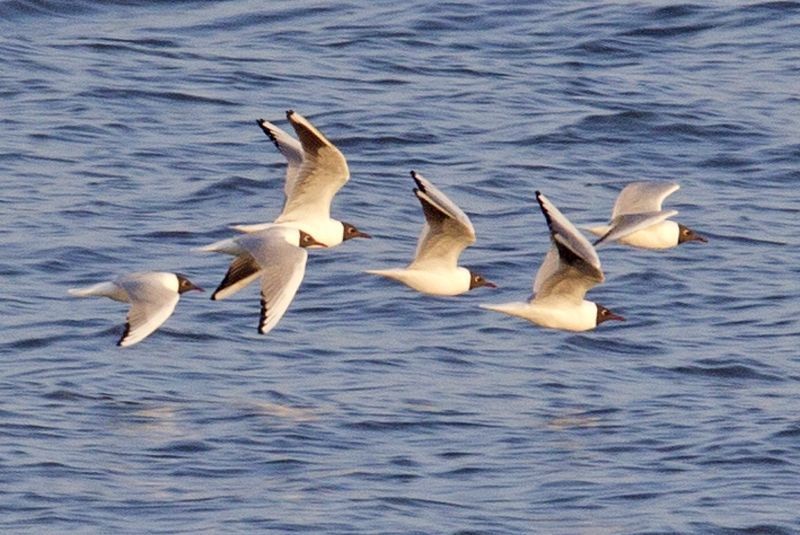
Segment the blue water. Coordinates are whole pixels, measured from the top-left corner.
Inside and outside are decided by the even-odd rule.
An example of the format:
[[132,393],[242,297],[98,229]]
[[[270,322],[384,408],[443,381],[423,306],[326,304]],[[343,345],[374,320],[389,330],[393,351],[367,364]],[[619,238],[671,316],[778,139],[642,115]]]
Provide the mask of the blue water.
[[[422,1],[358,3],[228,1],[211,2],[3,0],[0,4],[0,279],[0,532],[186,533],[795,533],[800,531],[800,237],[800,2],[697,3],[435,3]],[[268,221],[280,212],[284,163],[254,121],[261,116],[284,126],[289,107],[309,117],[347,155],[353,178],[335,199],[333,214],[376,236],[311,254],[304,284],[284,320],[266,338],[257,334],[258,296],[255,285],[225,302],[187,293],[166,325],[140,345],[116,348],[126,307],[109,300],[74,300],[65,290],[138,269],[179,270],[210,290],[221,280],[229,259],[190,250],[229,235],[228,224]],[[589,295],[628,319],[579,335],[547,330],[477,308],[477,304],[524,299],[549,240],[533,194],[539,188],[578,225],[604,221],[623,184],[640,179],[673,179],[682,185],[664,207],[681,211],[677,218],[711,240],[656,253],[609,246],[600,253],[608,280]],[[422,218],[408,173],[413,167],[432,180],[471,215],[479,240],[461,259],[502,286],[450,299],[429,298],[361,271],[405,264],[413,253]]]

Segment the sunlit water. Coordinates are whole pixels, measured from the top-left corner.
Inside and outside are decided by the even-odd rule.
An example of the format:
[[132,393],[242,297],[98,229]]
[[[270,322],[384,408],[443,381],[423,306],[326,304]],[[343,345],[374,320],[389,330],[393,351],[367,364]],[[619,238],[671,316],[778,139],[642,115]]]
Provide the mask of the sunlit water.
[[[315,533],[793,533],[800,529],[800,321],[800,194],[800,92],[800,3],[782,2],[695,5],[658,3],[521,7],[521,3],[272,3],[242,0],[222,2],[66,2],[0,1],[0,234],[3,298],[0,302],[0,527],[4,532]],[[223,302],[187,293],[163,328],[134,348],[117,349],[126,307],[109,300],[73,300],[65,290],[137,269],[180,270],[210,290],[222,279],[229,259],[190,250],[229,235],[228,224],[268,221],[280,212],[284,161],[254,122],[261,116],[284,126],[289,107],[308,117],[347,154],[353,178],[334,201],[334,214],[375,236],[311,254],[305,282],[287,315],[266,338],[256,333],[259,306],[256,285]],[[589,295],[627,318],[585,335],[551,331],[477,308],[480,303],[524,299],[549,239],[533,193],[540,189],[577,224],[604,222],[623,184],[640,179],[676,180],[682,187],[664,205],[711,241],[654,253],[613,246],[600,251],[608,280]],[[479,240],[461,259],[502,286],[451,299],[429,298],[361,271],[406,264],[413,253],[422,218],[408,170],[417,169],[450,195],[472,218]]]

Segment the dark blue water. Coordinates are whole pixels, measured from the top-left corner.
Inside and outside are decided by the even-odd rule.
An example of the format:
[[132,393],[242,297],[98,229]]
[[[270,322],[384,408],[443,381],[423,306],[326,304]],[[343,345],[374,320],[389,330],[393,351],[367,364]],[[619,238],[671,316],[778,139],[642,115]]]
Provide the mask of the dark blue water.
[[[800,85],[800,2],[559,4],[483,3],[160,2],[0,1],[0,281],[0,528],[3,532],[204,533],[794,533],[800,530],[800,305]],[[108,300],[70,300],[65,289],[140,269],[179,270],[212,289],[225,273],[227,257],[194,254],[190,249],[230,235],[226,225],[271,220],[282,206],[283,160],[254,122],[260,116],[283,124],[288,107],[307,115],[347,155],[353,177],[334,202],[334,214],[376,236],[312,254],[303,288],[279,326],[265,338],[257,334],[258,297],[255,285],[224,303],[188,294],[162,329],[132,349],[117,349],[126,307]],[[580,335],[551,331],[477,308],[478,303],[524,299],[549,241],[533,195],[540,188],[577,224],[603,222],[623,184],[642,179],[676,180],[682,187],[664,206],[680,210],[679,220],[709,237],[711,243],[652,253],[611,246],[600,252],[608,280],[589,295],[629,319]],[[408,262],[422,221],[407,171],[424,173],[470,213],[480,239],[461,259],[502,286],[452,299],[429,298],[360,272]]]

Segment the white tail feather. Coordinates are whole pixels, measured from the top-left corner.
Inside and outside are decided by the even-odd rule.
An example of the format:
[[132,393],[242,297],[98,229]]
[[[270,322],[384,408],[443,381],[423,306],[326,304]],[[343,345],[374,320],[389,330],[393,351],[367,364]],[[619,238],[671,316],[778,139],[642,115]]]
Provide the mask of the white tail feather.
[[237,256],[246,251],[241,246],[237,244],[234,238],[227,239],[221,240],[208,245],[196,248],[193,250],[201,252],[218,252]]
[[274,223],[262,223],[260,224],[232,225],[229,227],[237,232],[246,233],[251,233],[256,232],[267,229],[275,225]]
[[67,289],[68,294],[72,296],[79,297],[106,296],[116,295],[121,290],[118,286],[112,282],[103,282],[88,287]]

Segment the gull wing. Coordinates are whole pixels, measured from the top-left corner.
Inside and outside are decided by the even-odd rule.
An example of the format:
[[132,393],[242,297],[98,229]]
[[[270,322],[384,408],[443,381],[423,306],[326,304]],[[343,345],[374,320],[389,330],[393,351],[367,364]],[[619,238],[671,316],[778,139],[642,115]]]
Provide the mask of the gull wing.
[[284,192],[287,198],[289,197],[296,186],[296,181],[299,174],[299,170],[303,162],[303,149],[301,143],[290,135],[272,123],[263,119],[258,119],[257,123],[262,130],[274,144],[279,151],[283,154],[287,161],[286,177],[285,181]]
[[535,276],[533,286],[533,297],[540,292],[543,286],[547,280],[554,276],[559,269],[560,265],[560,260],[557,247],[551,246],[541,264]]
[[289,190],[289,182],[287,180],[286,199],[282,213],[276,221],[281,222],[301,219],[318,218],[328,219],[330,215],[330,205],[334,196],[349,179],[349,170],[344,156],[330,141],[299,113],[289,110],[286,115],[296,132],[303,151],[302,163],[299,168]]
[[131,304],[128,314],[124,332],[117,345],[124,347],[134,345],[148,336],[164,323],[172,314],[179,300],[179,294],[165,287],[158,281],[153,278],[161,274],[149,273],[151,274],[134,274],[119,279],[115,282],[126,291],[130,300]]
[[550,229],[552,245],[534,279],[534,295],[532,301],[540,301],[548,299],[565,299],[577,302],[582,301],[587,291],[605,279],[598,255],[590,243],[577,229],[544,195],[537,191],[536,197]]
[[677,214],[678,210],[663,210],[656,212],[651,212],[624,214],[616,217],[611,221],[611,228],[602,236],[593,243],[597,246],[617,240],[621,239],[640,230],[644,229],[661,222]]
[[211,296],[211,300],[222,300],[234,294],[248,285],[256,279],[261,273],[261,267],[248,251],[236,256],[232,262],[223,280]]
[[415,257],[410,266],[421,267],[426,265],[437,264],[456,268],[460,254],[464,249],[476,241],[475,231],[467,215],[443,193],[419,173],[411,170],[411,175],[417,185],[414,192],[421,204],[426,221],[418,241]]
[[287,241],[282,229],[277,228],[254,235],[250,234],[239,239],[260,268],[261,282],[261,311],[258,332],[264,335],[275,327],[290,305],[304,277],[307,257],[306,250]]
[[680,188],[679,184],[673,182],[655,181],[641,181],[631,183],[625,186],[618,196],[612,211],[612,220],[621,215],[661,211],[661,207],[665,198]]

